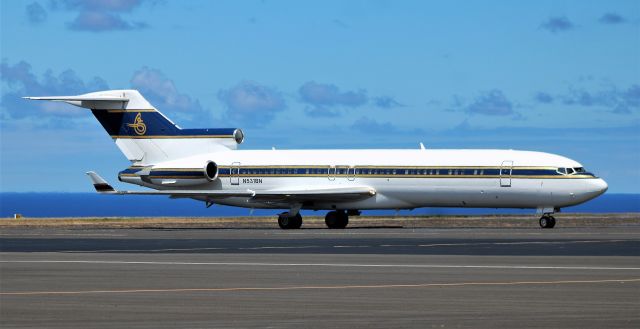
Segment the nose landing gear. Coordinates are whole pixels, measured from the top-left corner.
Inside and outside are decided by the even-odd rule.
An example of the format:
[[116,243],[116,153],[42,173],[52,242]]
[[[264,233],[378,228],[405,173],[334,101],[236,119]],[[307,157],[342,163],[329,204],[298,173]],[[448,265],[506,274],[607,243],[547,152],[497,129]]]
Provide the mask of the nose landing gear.
[[555,226],[556,222],[555,218],[551,215],[549,214],[545,214],[540,218],[539,223],[542,229],[543,228],[552,228]]

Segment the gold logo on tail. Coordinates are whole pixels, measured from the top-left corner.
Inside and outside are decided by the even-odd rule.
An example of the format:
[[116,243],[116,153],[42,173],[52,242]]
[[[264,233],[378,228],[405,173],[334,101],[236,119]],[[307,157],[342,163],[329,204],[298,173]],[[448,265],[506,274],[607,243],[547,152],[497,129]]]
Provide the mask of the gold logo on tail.
[[146,132],[146,126],[142,119],[141,113],[138,113],[134,119],[134,123],[126,125],[135,129],[136,134],[140,135],[144,135]]

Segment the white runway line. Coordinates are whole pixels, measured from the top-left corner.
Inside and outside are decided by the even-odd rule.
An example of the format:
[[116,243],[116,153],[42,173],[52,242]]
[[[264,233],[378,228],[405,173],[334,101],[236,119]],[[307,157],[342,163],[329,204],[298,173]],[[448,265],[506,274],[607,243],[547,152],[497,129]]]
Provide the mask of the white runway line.
[[82,237],[86,236],[87,237],[122,237],[129,236],[126,234],[119,234],[97,233],[93,234],[87,233],[88,234],[82,233],[77,234],[71,233],[26,233],[12,234],[0,233],[0,236],[5,236],[15,238],[23,237],[42,236],[57,236],[55,237],[61,236]]
[[507,245],[540,245],[549,244],[553,245],[566,244],[587,244],[604,243],[627,242],[636,242],[636,240],[616,239],[618,240],[579,240],[557,241],[539,241],[517,242],[482,242],[460,243],[445,243],[423,244],[392,244],[370,245],[330,245],[326,246],[318,245],[288,246],[267,246],[245,247],[210,247],[188,248],[171,248],[149,249],[109,249],[87,250],[64,250],[58,252],[67,253],[89,253],[132,252],[164,252],[187,251],[201,251],[214,250],[218,251],[233,250],[278,250],[322,248],[326,247],[333,248],[393,248],[398,247],[402,248],[411,247],[453,247],[476,246]]
[[589,266],[540,266],[518,265],[467,265],[445,264],[358,264],[336,263],[277,263],[255,262],[178,262],[156,261],[110,261],[88,260],[0,260],[0,263],[7,263],[57,264],[61,263],[80,264],[130,265],[185,265],[189,266],[196,265],[221,266],[260,266],[289,267],[344,267],[383,268],[459,268],[482,269],[520,269],[543,270],[547,269],[556,270],[596,270],[594,271],[604,270],[639,271],[640,267],[611,267]]
[[419,247],[429,247],[452,246],[476,246],[499,245],[529,245],[552,244],[578,244],[601,243],[630,242],[634,242],[637,240],[629,240],[620,239],[616,240],[579,240],[557,241],[534,241],[512,242],[483,242],[461,243],[450,243],[430,244],[426,244],[416,245]]
[[320,248],[323,246],[311,245],[309,246],[268,246],[254,247],[250,247],[230,248],[220,248],[218,249],[233,250],[258,250],[279,249],[301,249],[316,248]]
[[11,295],[15,296],[36,295],[69,295],[92,294],[110,294],[153,293],[170,293],[193,292],[226,292],[249,291],[272,291],[305,290],[324,290],[347,289],[374,289],[407,288],[453,287],[478,286],[504,286],[527,285],[555,285],[578,284],[606,284],[615,283],[619,284],[640,282],[640,278],[625,278],[623,279],[581,280],[536,281],[485,282],[455,282],[433,283],[403,284],[354,285],[312,286],[285,286],[263,287],[232,287],[226,288],[222,287],[200,288],[177,288],[155,289],[136,289],[102,290],[50,291],[18,291],[0,292],[0,295]]
[[72,250],[66,251],[59,251],[65,253],[88,253],[111,252],[155,252],[178,251],[183,251],[216,250],[225,250],[225,248],[207,247],[205,248],[173,248],[151,249],[106,249],[98,250],[76,251]]

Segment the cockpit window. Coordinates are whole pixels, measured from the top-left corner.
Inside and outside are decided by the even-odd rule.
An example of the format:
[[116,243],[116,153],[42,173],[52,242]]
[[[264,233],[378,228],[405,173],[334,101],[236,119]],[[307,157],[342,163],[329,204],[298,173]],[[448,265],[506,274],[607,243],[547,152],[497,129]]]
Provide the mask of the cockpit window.
[[557,168],[557,172],[563,175],[564,175],[584,174],[588,172],[582,167],[575,167],[573,168]]

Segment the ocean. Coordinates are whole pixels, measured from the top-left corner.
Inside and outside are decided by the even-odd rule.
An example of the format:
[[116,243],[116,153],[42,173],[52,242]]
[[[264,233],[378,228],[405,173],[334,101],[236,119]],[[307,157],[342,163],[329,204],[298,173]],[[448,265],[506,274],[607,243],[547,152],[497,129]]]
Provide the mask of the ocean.
[[[2,192],[0,196],[0,217],[12,217],[16,212],[26,217],[122,217],[126,216],[145,217],[149,216],[166,217],[180,216],[191,217],[239,216],[247,216],[252,212],[248,209],[215,205],[209,208],[205,207],[203,202],[187,199],[172,199],[162,196],[134,196],[102,195],[94,193],[24,193]],[[640,194],[612,194],[608,193],[581,205],[562,209],[563,212],[582,213],[601,213],[640,212]],[[536,210],[526,209],[483,209],[461,208],[421,208],[410,211],[401,209],[399,215],[470,215],[493,214],[534,214]],[[264,210],[256,209],[252,214],[256,216],[275,216],[280,210]],[[363,215],[390,215],[396,213],[392,209],[383,211],[364,211]],[[303,215],[324,215],[326,211],[303,211]]]

